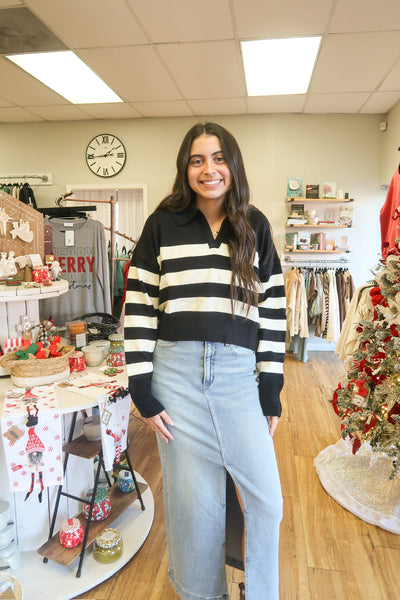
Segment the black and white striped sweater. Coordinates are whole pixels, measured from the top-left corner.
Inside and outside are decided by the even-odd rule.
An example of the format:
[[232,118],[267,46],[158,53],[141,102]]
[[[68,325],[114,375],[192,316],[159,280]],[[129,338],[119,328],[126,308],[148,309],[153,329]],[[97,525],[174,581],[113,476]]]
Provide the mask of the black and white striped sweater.
[[230,296],[231,270],[227,241],[230,224],[227,218],[223,223],[218,236],[214,239],[206,218],[197,208],[191,206],[182,212],[174,213],[164,209],[157,209],[147,220],[140,238],[134,250],[128,277],[125,307],[125,349],[131,396],[140,413],[145,417],[153,416],[163,410],[162,405],[151,395],[152,357],[157,338],[172,341],[190,340],[228,343],[250,348],[256,352],[260,399],[265,416],[281,416],[281,406],[279,396],[283,383],[283,362],[285,350],[285,292],[280,262],[273,244],[269,224],[265,216],[255,207],[249,207],[248,217],[256,235],[255,269],[261,281],[258,306],[252,306],[247,315],[247,306],[237,301],[233,316]]

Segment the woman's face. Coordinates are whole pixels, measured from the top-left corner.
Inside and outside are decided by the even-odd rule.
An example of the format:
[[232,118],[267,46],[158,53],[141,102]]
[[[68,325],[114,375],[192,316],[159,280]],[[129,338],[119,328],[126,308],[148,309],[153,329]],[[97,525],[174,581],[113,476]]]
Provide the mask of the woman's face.
[[188,181],[191,188],[195,193],[198,200],[220,200],[221,202],[225,199],[226,193],[230,190],[232,181],[232,176],[222,151],[219,139],[216,136],[203,134],[194,140],[191,147],[187,173]]

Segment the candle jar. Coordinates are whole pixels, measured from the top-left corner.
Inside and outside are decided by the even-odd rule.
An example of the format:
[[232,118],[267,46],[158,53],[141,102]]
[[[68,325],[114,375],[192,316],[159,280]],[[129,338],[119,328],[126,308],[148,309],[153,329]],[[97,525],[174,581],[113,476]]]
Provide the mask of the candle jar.
[[124,338],[122,334],[111,334],[108,338],[110,342],[110,346],[107,357],[107,365],[112,367],[123,366],[126,364],[125,358],[124,345]]
[[134,485],[132,474],[129,470],[125,470],[124,469],[120,470],[118,475],[117,484],[119,490],[124,493],[133,491],[135,486]]
[[121,535],[119,531],[113,528],[107,528],[95,539],[93,551],[94,558],[99,562],[104,563],[110,563],[116,561],[121,557],[123,548],[123,543]]
[[[98,487],[96,493],[95,500],[91,517],[91,521],[101,521],[105,519],[109,516],[111,509],[111,502],[110,498],[108,494],[108,489],[104,487]],[[93,487],[85,493],[85,498],[88,503],[85,503],[83,508],[82,513],[85,519],[89,519],[90,504],[93,494]]]
[[76,372],[84,370],[86,367],[86,362],[82,351],[75,351],[73,355],[69,360],[70,368],[70,372]]
[[66,548],[73,548],[79,545],[83,540],[84,536],[84,532],[83,527],[80,521],[76,518],[71,518],[66,520],[62,523],[59,536],[61,544]]

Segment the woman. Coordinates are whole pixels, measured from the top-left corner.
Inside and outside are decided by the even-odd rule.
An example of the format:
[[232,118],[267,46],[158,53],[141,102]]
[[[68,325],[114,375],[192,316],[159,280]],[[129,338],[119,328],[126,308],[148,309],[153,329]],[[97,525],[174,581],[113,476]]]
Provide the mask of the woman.
[[249,190],[241,153],[235,138],[224,128],[213,122],[193,126],[185,136],[177,156],[177,173],[172,191],[148,219],[133,254],[127,286],[125,325],[125,345],[130,392],[134,403],[157,435],[162,467],[170,578],[181,600],[228,599],[225,575],[225,514],[227,473],[233,479],[244,512],[246,600],[278,599],[278,551],[279,527],[282,515],[282,498],[272,439],[281,411],[279,396],[282,387],[285,329],[285,295],[280,264],[272,240],[268,221],[260,211],[249,205]]

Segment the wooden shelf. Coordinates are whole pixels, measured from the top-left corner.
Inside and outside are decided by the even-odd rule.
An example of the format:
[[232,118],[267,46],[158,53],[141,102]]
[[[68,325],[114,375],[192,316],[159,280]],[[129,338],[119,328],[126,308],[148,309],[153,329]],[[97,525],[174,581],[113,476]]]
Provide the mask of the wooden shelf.
[[63,452],[88,459],[93,459],[100,453],[102,446],[101,440],[93,442],[89,441],[82,435],[68,443],[63,446]]
[[[92,521],[89,528],[86,549],[105,528],[110,527],[112,522],[118,518],[138,497],[136,489],[128,493],[121,492],[115,484],[109,491],[111,503],[111,511],[109,516],[103,521]],[[74,548],[65,548],[61,545],[59,537],[59,531],[46,542],[38,549],[38,553],[42,556],[64,566],[68,566],[80,555],[82,548],[82,543]],[[81,513],[77,517],[85,529],[88,522]],[[147,484],[139,483],[138,484],[141,494],[148,488]]]
[[353,198],[349,199],[327,198],[317,198],[293,197],[286,197],[286,202],[323,202],[327,203],[332,202],[338,202],[345,203],[354,202]]

